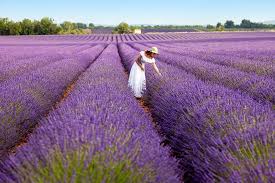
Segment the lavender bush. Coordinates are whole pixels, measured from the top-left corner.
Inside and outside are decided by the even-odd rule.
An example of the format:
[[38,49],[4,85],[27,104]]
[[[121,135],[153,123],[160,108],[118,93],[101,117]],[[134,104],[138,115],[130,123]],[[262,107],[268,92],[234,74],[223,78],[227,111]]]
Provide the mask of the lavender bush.
[[67,85],[68,85],[82,72],[88,67],[103,49],[104,45],[99,45],[89,50],[85,50],[69,58],[58,61],[36,70],[3,82],[0,85],[0,127],[0,153],[2,158],[7,149],[13,146],[28,132],[29,128],[33,126],[58,100],[61,96]]
[[79,79],[74,88],[66,100],[60,104],[60,106],[40,122],[40,126],[34,133],[29,140],[28,144],[19,148],[16,154],[1,164],[0,169],[0,177],[3,181],[50,182],[117,182],[121,183],[126,182],[179,182],[176,172],[177,162],[173,159],[169,157],[169,149],[165,148],[160,145],[160,139],[155,130],[153,125],[148,116],[138,105],[127,86],[127,78],[125,74],[115,45],[109,45],[100,56]]
[[[162,48],[166,50],[172,51],[174,53],[178,54],[183,55],[186,57],[190,57],[198,59],[216,64],[230,67],[235,68],[239,70],[244,71],[249,73],[253,73],[262,76],[266,76],[275,79],[275,63],[265,62],[256,60],[252,61],[251,59],[241,58],[237,57],[239,56],[222,54],[222,52],[219,53],[221,54],[213,53],[209,53],[209,48],[204,48],[206,49],[202,51],[190,50],[190,48],[186,50],[178,46],[173,46],[171,49],[171,45],[165,45],[164,47],[162,43]],[[224,51],[225,53],[228,51]],[[147,45],[148,46],[151,44]]]

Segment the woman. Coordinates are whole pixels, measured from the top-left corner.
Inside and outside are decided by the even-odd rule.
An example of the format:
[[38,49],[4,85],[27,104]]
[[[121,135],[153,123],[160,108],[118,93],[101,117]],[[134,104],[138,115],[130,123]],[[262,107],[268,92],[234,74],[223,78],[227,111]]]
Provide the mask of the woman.
[[131,68],[130,74],[129,76],[128,85],[132,90],[134,94],[135,97],[140,99],[142,96],[145,89],[146,91],[146,87],[145,68],[145,63],[149,63],[152,64],[153,67],[156,72],[161,76],[161,74],[159,71],[158,67],[156,66],[155,59],[154,57],[158,54],[158,50],[156,47],[152,47],[150,50],[142,51],[139,52],[140,54],[138,58],[135,61]]

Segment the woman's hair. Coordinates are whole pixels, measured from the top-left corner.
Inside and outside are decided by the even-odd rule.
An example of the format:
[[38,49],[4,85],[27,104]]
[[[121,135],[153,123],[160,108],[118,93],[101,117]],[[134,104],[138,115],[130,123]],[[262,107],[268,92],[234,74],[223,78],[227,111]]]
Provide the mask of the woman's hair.
[[148,55],[151,55],[153,53],[151,51],[147,50],[144,52]]

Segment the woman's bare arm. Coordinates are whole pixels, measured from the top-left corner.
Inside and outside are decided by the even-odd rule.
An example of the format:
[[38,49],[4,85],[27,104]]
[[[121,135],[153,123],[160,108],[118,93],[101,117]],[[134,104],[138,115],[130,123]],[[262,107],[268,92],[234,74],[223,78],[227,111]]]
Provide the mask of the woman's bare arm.
[[141,55],[139,55],[139,56],[136,60],[136,62],[141,69],[141,70],[145,70],[144,69],[141,62]]
[[160,73],[158,68],[156,64],[154,63],[152,63],[154,70],[160,75],[162,74]]

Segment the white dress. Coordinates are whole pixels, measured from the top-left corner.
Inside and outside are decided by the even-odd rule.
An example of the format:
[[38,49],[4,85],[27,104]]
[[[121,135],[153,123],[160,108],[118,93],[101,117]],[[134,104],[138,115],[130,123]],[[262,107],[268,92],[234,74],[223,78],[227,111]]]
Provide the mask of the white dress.
[[131,68],[128,83],[128,85],[131,89],[134,94],[135,97],[142,97],[143,94],[146,89],[146,85],[145,70],[145,63],[155,63],[155,59],[153,58],[151,59],[145,56],[145,51],[140,51],[141,58],[141,62],[144,68],[144,71],[142,70],[141,69],[135,61]]

